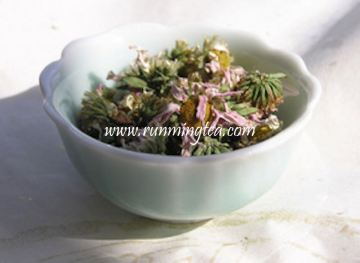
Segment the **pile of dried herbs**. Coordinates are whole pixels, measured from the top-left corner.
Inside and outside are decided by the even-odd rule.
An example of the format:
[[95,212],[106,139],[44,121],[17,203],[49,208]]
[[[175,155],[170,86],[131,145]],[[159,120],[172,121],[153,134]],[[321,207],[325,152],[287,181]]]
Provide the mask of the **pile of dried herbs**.
[[[173,49],[164,51],[157,55],[151,56],[144,50],[137,49],[137,57],[133,64],[124,70],[117,74],[110,72],[107,77],[115,83],[114,87],[107,87],[101,84],[94,91],[86,92],[82,104],[82,108],[79,115],[79,126],[82,131],[89,135],[106,143],[131,150],[157,154],[196,156],[221,153],[243,148],[268,138],[280,131],[281,127],[281,122],[274,113],[283,101],[283,89],[282,80],[286,75],[282,73],[269,74],[256,71],[248,72],[239,65],[233,65],[233,59],[226,43],[217,37],[209,37],[204,40],[202,46],[191,46],[186,42],[181,40],[177,41]],[[143,136],[118,136],[105,134],[105,127],[137,127],[141,129],[148,126],[177,127],[185,124],[189,127],[202,127],[208,124],[212,127],[220,127],[225,130],[235,126],[250,127],[254,129],[254,133],[235,136],[224,133],[217,136],[201,136],[198,144],[189,143],[194,141],[193,135]]]

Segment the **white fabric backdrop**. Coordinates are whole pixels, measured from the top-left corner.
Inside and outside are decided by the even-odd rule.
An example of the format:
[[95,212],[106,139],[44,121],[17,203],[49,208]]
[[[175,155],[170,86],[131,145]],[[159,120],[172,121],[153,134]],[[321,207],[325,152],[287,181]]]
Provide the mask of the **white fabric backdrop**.
[[[357,71],[360,66],[360,4],[356,1],[327,0],[294,2],[277,0],[265,1],[114,1],[69,1],[20,1],[0,0],[0,262],[197,262],[360,262],[360,125],[358,119],[360,115],[360,76]],[[58,58],[64,45],[75,38],[107,30],[117,25],[135,21],[160,22],[165,23],[202,22],[217,23],[258,33],[275,46],[297,52],[304,57],[312,72],[320,78],[324,91],[318,110],[305,133],[299,140],[299,145],[284,175],[276,186],[262,198],[237,212],[200,224],[180,225],[163,223],[140,218],[120,210],[99,196],[76,172],[69,162],[54,126],[42,110],[40,94],[37,85],[38,74],[46,64]]]

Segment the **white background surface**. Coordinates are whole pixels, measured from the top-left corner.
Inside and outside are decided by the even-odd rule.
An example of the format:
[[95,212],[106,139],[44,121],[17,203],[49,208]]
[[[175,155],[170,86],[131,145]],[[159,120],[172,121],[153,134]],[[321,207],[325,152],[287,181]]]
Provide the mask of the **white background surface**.
[[[214,262],[360,262],[360,76],[360,4],[356,1],[326,0],[312,1],[212,1],[84,1],[38,1],[20,1],[0,0],[0,262]],[[107,30],[119,24],[140,21],[169,23],[202,22],[216,23],[257,33],[268,40],[272,45],[296,52],[303,56],[310,69],[322,82],[324,92],[316,114],[302,137],[285,174],[273,189],[254,203],[232,214],[200,224],[184,225],[166,224],[137,217],[120,210],[99,196],[76,172],[69,162],[54,126],[42,110],[40,93],[37,85],[39,73],[44,66],[59,57],[62,49],[72,39]]]

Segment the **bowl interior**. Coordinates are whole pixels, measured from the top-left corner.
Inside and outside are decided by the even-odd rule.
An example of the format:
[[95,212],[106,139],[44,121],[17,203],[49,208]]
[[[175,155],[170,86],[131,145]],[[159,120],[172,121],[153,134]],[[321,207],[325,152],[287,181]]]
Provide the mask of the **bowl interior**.
[[85,91],[92,89],[102,82],[110,86],[114,83],[105,79],[110,70],[118,72],[129,65],[135,58],[135,51],[129,49],[129,45],[134,45],[148,50],[151,54],[155,54],[164,49],[173,47],[176,39],[183,39],[193,44],[201,43],[206,36],[217,35],[224,39],[229,45],[230,50],[235,59],[235,63],[242,65],[247,71],[256,69],[266,72],[284,72],[288,76],[285,81],[285,87],[298,90],[298,96],[285,97],[285,103],[280,106],[278,114],[283,121],[285,128],[292,124],[305,111],[308,100],[307,91],[307,82],[298,69],[296,64],[284,53],[269,49],[259,40],[248,34],[221,30],[207,29],[198,30],[194,28],[180,29],[172,29],[167,27],[151,25],[153,26],[143,26],[127,27],[123,29],[116,29],[108,33],[76,41],[67,46],[63,53],[59,71],[54,79],[53,87],[55,85],[52,101],[56,109],[62,116],[75,125],[83,96]]

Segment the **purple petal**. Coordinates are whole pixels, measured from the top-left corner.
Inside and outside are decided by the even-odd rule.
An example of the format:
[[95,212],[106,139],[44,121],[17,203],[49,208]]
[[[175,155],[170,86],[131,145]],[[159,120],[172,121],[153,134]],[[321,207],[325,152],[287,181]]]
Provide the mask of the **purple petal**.
[[243,126],[247,124],[247,122],[246,118],[245,118],[236,112],[235,111],[231,111],[229,112],[225,112],[223,115],[224,120],[228,121],[230,123],[234,124],[238,126]]
[[250,120],[256,123],[264,123],[264,120],[262,120],[263,115],[261,113],[257,112],[256,113],[250,114],[249,117]]
[[215,60],[211,60],[211,62],[207,63],[206,62],[205,68],[208,72],[215,73],[221,70],[221,67],[219,62]]
[[204,91],[204,87],[201,83],[197,82],[193,82],[195,83],[192,83],[192,88],[191,86],[193,93],[193,94],[197,94],[205,92]]
[[199,98],[199,103],[198,103],[196,116],[201,122],[204,125],[206,113],[207,101],[207,96],[203,95],[200,95]]
[[179,113],[180,109],[180,107],[178,104],[174,103],[169,103],[166,108],[163,112],[155,116],[149,124],[153,124],[156,123],[162,125],[167,122],[174,113]]
[[242,91],[227,91],[229,92],[225,92],[221,93],[219,92],[215,94],[214,93],[214,97],[216,96],[220,97],[235,96],[241,95],[244,92]]
[[227,84],[231,87],[232,87],[237,83],[246,75],[246,71],[241,67],[237,67],[235,68],[231,68],[225,71],[224,74],[224,79],[221,81],[225,84]]
[[97,85],[96,89],[96,93],[100,96],[104,95],[103,94],[103,91],[105,87],[105,85],[101,83]]
[[211,125],[211,127],[214,127],[218,125],[221,120],[231,125],[232,124],[238,126],[243,126],[247,125],[247,119],[240,115],[236,112],[232,111],[228,112],[221,112],[213,108],[213,111],[215,115],[215,118]]
[[246,72],[244,68],[239,66],[240,67],[237,67],[230,70],[236,75],[240,77],[242,77],[246,75]]
[[216,96],[219,92],[217,88],[207,88],[205,91],[206,95],[210,97],[211,98]]
[[223,99],[224,109],[225,107],[225,112],[229,112],[230,110],[230,108],[227,102]]
[[229,84],[231,86],[232,86],[232,82],[231,77],[230,69],[229,69],[224,72],[224,76],[225,82]]
[[[182,147],[181,155],[185,157],[187,157],[191,156],[191,152],[194,144],[196,141],[196,140],[191,133],[187,133],[182,136],[182,140],[181,149]],[[183,128],[187,127],[183,125],[182,125]]]
[[217,89],[220,87],[216,84],[207,82],[206,83],[202,83],[202,86],[206,89]]
[[183,89],[176,86],[173,86],[170,91],[171,91],[172,94],[174,98],[178,100],[179,101],[186,101],[188,98],[188,96]]

